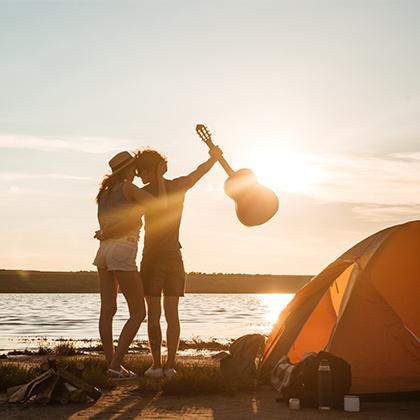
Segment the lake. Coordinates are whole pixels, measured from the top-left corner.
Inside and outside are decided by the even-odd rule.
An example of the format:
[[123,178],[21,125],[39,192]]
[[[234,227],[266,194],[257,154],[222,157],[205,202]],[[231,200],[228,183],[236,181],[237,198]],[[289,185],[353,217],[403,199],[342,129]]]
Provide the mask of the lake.
[[[0,294],[1,305],[0,316],[0,354],[12,350],[36,349],[39,345],[60,338],[79,340],[89,339],[97,340],[99,336],[97,328],[100,302],[98,294]],[[268,333],[281,311],[295,294],[187,294],[180,302],[181,334],[182,339],[199,338],[204,340],[237,338],[247,333]],[[115,339],[128,316],[127,306],[122,295],[119,295],[117,312],[114,322],[114,333]],[[147,339],[146,326],[143,322],[136,339]],[[165,325],[164,316],[161,324]]]

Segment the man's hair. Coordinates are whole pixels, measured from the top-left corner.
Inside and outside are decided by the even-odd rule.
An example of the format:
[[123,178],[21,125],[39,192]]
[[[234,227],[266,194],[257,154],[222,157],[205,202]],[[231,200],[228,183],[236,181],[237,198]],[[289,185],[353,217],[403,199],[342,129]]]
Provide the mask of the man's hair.
[[154,169],[162,162],[167,163],[167,158],[163,155],[157,151],[152,149],[146,149],[138,152],[137,151],[135,165],[138,171],[142,170],[147,169],[147,170]]

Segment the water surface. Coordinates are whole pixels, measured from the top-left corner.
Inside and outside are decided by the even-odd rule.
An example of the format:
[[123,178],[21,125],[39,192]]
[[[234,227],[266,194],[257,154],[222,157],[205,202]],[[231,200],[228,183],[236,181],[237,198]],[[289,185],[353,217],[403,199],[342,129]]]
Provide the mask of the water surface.
[[[99,294],[0,294],[1,305],[0,314],[0,352],[16,349],[36,349],[41,343],[61,338],[80,340],[87,339],[98,340]],[[182,338],[187,339],[197,337],[204,340],[236,338],[247,333],[267,333],[280,312],[292,298],[294,294],[187,294],[180,302],[181,332]],[[117,312],[114,323],[114,334],[116,338],[128,316],[127,306],[122,295],[119,295]],[[142,323],[136,339],[147,339],[146,323]],[[163,318],[162,326],[166,325]]]

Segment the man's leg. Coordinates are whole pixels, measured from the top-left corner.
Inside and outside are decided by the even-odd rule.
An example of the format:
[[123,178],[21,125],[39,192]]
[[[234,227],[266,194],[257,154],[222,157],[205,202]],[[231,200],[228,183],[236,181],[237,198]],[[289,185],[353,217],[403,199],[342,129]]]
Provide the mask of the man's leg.
[[105,356],[108,366],[110,365],[113,359],[114,355],[113,335],[112,328],[113,318],[117,309],[117,303],[118,283],[114,277],[114,273],[98,267],[98,271],[100,290],[101,306],[100,310],[99,327],[99,331],[104,351]]
[[164,368],[175,368],[175,360],[179,342],[180,334],[180,326],[178,310],[179,296],[164,296],[164,306],[165,316],[167,323],[167,343],[168,355],[166,363]]
[[161,368],[162,364],[161,359],[161,351],[162,335],[160,323],[161,313],[161,297],[146,296],[147,308],[147,318],[148,332],[149,342],[152,354],[153,360],[153,368]]

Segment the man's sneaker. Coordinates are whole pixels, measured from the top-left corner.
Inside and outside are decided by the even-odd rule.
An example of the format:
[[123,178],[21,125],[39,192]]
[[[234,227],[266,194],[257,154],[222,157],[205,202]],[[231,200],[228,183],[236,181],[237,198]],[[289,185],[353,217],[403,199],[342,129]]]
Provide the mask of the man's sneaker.
[[166,379],[170,379],[169,380],[174,377],[177,373],[177,371],[173,368],[165,368],[163,372]]
[[163,378],[164,374],[162,368],[155,368],[152,366],[145,371],[144,376],[151,379],[159,379]]

